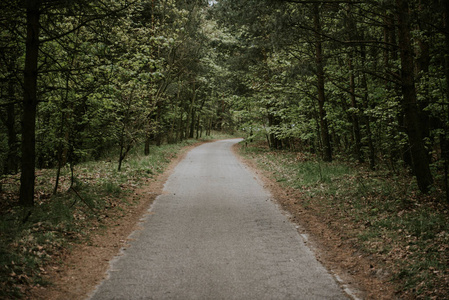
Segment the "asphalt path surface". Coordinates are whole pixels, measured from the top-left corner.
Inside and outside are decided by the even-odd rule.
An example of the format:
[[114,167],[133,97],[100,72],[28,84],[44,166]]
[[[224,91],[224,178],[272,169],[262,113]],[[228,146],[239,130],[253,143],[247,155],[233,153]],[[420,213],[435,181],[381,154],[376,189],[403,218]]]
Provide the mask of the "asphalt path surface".
[[191,150],[177,166],[165,185],[163,194],[157,198],[142,221],[142,227],[131,235],[130,246],[112,261],[107,278],[97,288],[90,298],[94,300],[109,299],[348,299],[333,277],[316,259],[294,226],[271,199],[269,194],[255,177],[253,173],[236,158],[231,151],[231,146],[240,140],[225,140],[204,144]]

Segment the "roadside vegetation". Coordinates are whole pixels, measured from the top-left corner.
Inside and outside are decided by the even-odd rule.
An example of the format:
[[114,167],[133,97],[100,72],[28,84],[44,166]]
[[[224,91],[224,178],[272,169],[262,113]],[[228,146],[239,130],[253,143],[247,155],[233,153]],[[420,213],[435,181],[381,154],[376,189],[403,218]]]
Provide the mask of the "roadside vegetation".
[[[313,214],[332,231],[337,232],[342,240],[350,243],[355,250],[374,261],[372,275],[394,284],[399,298],[444,299],[449,298],[449,208],[445,200],[444,192],[437,188],[427,195],[420,193],[415,181],[409,173],[399,173],[383,168],[373,171],[367,165],[335,160],[331,163],[326,163],[313,154],[289,151],[272,151],[264,142],[254,142],[240,148],[240,153],[252,160],[282,186],[299,190],[300,196],[295,199],[295,204],[308,214]],[[298,210],[290,211],[294,215]]]
[[[20,286],[37,282],[45,261],[55,259],[55,254],[69,240],[84,239],[91,219],[95,224],[108,215],[99,211],[109,210],[137,184],[135,178],[150,178],[162,170],[160,164],[170,152],[162,146],[156,165],[143,165],[129,157],[137,146],[144,147],[144,154],[157,153],[150,145],[173,144],[207,135],[212,131],[244,131],[249,140],[263,137],[271,149],[247,148],[277,172],[273,174],[280,183],[302,190],[305,200],[300,204],[319,215],[329,214],[336,223],[336,227],[366,253],[371,253],[393,269],[388,277],[397,284],[401,295],[429,297],[442,294],[447,286],[447,256],[449,188],[449,1],[375,1],[169,0],[124,0],[34,1],[0,0],[0,39],[0,240],[1,289],[20,292]],[[290,153],[285,149],[294,149],[308,154]],[[284,164],[271,164],[273,156]]]
[[43,169],[37,171],[36,181],[35,206],[30,209],[18,205],[19,181],[20,174],[3,177],[0,182],[2,189],[0,196],[0,298],[21,298],[32,286],[45,286],[53,283],[44,280],[49,268],[59,268],[63,261],[64,254],[81,243],[89,242],[91,236],[107,229],[105,220],[113,218],[119,220],[126,212],[126,207],[136,201],[132,196],[133,192],[155,178],[164,171],[170,162],[185,147],[201,141],[227,137],[217,133],[200,140],[191,139],[175,144],[168,144],[150,147],[150,153],[147,157],[135,149],[124,163],[121,171],[117,171],[117,155],[113,151],[100,160],[81,163],[73,168],[73,178],[69,166],[62,169],[57,193],[53,194],[56,169]]

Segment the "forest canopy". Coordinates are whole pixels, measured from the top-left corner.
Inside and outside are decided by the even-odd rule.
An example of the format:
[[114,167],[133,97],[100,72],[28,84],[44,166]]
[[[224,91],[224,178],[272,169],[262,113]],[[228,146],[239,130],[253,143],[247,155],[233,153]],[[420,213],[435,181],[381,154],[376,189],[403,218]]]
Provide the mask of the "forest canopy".
[[262,136],[272,149],[286,149],[316,153],[327,163],[336,158],[368,164],[370,168],[410,169],[421,192],[427,193],[439,185],[447,191],[449,148],[449,5],[446,1],[368,0],[364,1],[238,0],[203,1],[171,0],[108,0],[102,1],[2,0],[0,23],[0,169],[1,175],[21,173],[20,205],[33,207],[35,168],[60,168],[100,158],[112,148],[119,148],[118,170],[132,148],[141,145],[147,155],[151,144],[174,143],[187,138],[197,138],[211,130],[244,131],[248,140]]

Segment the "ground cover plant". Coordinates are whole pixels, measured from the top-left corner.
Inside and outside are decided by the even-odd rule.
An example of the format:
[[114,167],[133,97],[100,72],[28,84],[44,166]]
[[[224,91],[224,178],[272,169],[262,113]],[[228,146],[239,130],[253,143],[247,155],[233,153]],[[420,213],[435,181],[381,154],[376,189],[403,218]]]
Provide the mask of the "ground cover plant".
[[[0,210],[0,298],[20,298],[32,287],[46,286],[53,283],[45,279],[49,268],[59,268],[65,254],[81,243],[89,243],[91,235],[101,233],[107,224],[106,219],[120,219],[126,212],[127,206],[132,205],[133,197],[128,197],[136,190],[164,171],[169,163],[182,148],[200,142],[193,139],[176,144],[167,144],[151,147],[150,155],[146,156],[134,149],[124,163],[121,171],[117,171],[116,153],[114,151],[99,161],[89,161],[73,167],[73,180],[71,170],[68,166],[62,169],[57,193],[53,194],[56,169],[38,170],[36,178],[36,205],[32,209],[18,206],[19,175],[6,176],[1,179]],[[204,138],[203,141],[226,136],[217,134]]]
[[[270,150],[264,143],[250,143],[240,148],[240,153],[249,159],[254,161],[274,179],[285,188],[293,188],[300,191],[294,203],[301,208],[301,212],[315,215],[324,224],[339,235],[343,242],[350,243],[356,253],[360,253],[372,261],[372,276],[393,284],[399,298],[441,299],[449,297],[449,207],[444,200],[445,194],[436,188],[433,192],[427,195],[421,194],[409,173],[394,173],[384,169],[373,171],[366,165],[337,161],[330,163],[323,163],[316,155],[298,152]],[[291,213],[295,214],[298,209],[293,207]]]

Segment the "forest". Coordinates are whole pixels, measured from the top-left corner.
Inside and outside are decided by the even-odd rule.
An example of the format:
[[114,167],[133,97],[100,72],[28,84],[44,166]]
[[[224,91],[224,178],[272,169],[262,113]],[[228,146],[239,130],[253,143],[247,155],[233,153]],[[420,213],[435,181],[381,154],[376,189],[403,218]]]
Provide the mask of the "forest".
[[[287,151],[314,155],[322,163],[340,161],[366,166],[371,170],[386,170],[391,174],[406,174],[413,177],[412,186],[423,195],[439,195],[433,201],[449,203],[448,175],[449,165],[449,2],[442,0],[231,0],[1,0],[0,8],[0,176],[3,180],[17,175],[19,188],[13,204],[30,209],[36,206],[36,171],[46,169],[54,170],[52,185],[53,194],[58,194],[62,169],[69,169],[74,178],[74,168],[81,163],[100,160],[113,153],[116,171],[122,170],[130,153],[139,149],[147,156],[156,147],[204,137],[215,131],[243,134],[247,142],[264,141],[272,151]],[[0,184],[0,193],[8,187]]]
[[411,168],[421,192],[428,193],[436,184],[447,190],[449,98],[449,58],[448,5],[443,1],[424,2],[420,1],[207,1],[43,1],[2,1],[1,36],[1,121],[0,174],[21,173],[20,204],[33,207],[33,186],[35,169],[62,166],[100,157],[109,147],[119,147],[118,169],[131,148],[143,142],[147,151],[150,143],[171,143],[190,137],[196,137],[211,130],[246,130],[247,135],[265,135],[271,148],[285,148],[319,153],[324,162],[339,156],[368,163],[372,169],[382,164],[392,169]]

